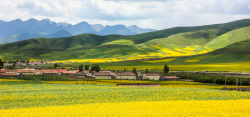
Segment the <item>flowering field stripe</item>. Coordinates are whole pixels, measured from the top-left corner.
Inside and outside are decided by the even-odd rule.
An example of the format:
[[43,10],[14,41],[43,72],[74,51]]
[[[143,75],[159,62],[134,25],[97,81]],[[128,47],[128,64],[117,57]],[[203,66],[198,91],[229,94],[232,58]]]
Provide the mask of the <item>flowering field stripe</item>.
[[17,117],[38,116],[57,116],[62,117],[67,116],[65,117],[72,116],[127,116],[131,117],[138,116],[198,116],[196,117],[205,116],[219,116],[223,117],[236,116],[242,116],[246,117],[250,116],[250,100],[246,99],[244,100],[223,100],[217,101],[219,100],[200,101],[196,100],[186,101],[165,101],[145,102],[147,101],[139,102],[135,102],[113,103],[98,103],[82,105],[55,106],[51,106],[34,108],[10,109],[4,109],[0,110],[0,117],[12,117],[19,116]]
[[7,82],[10,81],[24,81],[24,80],[12,79],[0,79],[0,82],[7,81]]
[[[192,71],[205,71],[203,70],[210,71],[232,71],[236,72],[241,71],[248,72],[250,71],[249,66],[250,62],[240,62],[236,63],[222,63],[204,64],[199,64],[181,65],[167,65],[172,69],[170,70],[175,70]],[[114,67],[118,69],[126,69],[124,68],[131,70],[134,68],[141,70],[143,68],[148,68],[158,70],[162,70],[163,66],[164,65],[159,65],[156,63],[157,64],[150,63],[153,65],[133,65],[121,66],[123,65],[117,66],[119,65],[113,66],[106,66],[102,68],[108,70],[114,68]]]
[[[13,85],[0,85],[0,109],[22,108],[39,107],[53,106],[74,105],[80,104],[101,103],[114,103],[127,102],[150,101],[165,101],[188,100],[231,100],[246,99],[250,99],[250,92],[221,91],[223,90],[203,89],[182,88],[164,87],[120,87],[107,85],[103,85],[95,84],[97,85],[89,84],[15,84]],[[109,84],[109,82],[106,83]]]
[[187,62],[197,62],[208,57],[210,57],[210,55],[203,55],[205,56],[201,56],[195,57],[191,59],[184,61]]
[[154,60],[142,61],[143,62],[152,63],[165,62],[169,62],[175,60],[177,58],[170,58],[166,59]]
[[[91,85],[95,84],[110,85],[115,86],[120,83],[139,83],[160,83],[162,88],[183,88],[200,89],[219,89],[219,90],[223,89],[224,85],[213,84],[197,82],[179,81],[145,81],[142,82],[141,80],[119,80],[119,74],[118,72],[118,76],[117,80],[97,80],[73,81],[43,81],[44,83],[59,84],[93,84]],[[235,85],[227,85],[227,88],[235,88]],[[249,88],[249,86],[241,86],[241,88]]]

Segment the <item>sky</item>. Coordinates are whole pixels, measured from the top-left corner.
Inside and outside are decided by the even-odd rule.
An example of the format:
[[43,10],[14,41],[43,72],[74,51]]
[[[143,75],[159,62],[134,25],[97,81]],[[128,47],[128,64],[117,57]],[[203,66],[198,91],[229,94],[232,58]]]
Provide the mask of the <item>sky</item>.
[[91,24],[113,25],[122,24],[128,26],[132,25],[136,25],[142,28],[163,29],[180,26],[195,26],[213,24],[220,23],[224,23],[237,20],[250,18],[250,0],[0,0],[0,20],[9,21],[17,19],[20,19],[24,21],[33,18],[40,20],[45,19],[49,19],[56,22],[65,22],[69,23],[74,24],[84,21],[86,21]]

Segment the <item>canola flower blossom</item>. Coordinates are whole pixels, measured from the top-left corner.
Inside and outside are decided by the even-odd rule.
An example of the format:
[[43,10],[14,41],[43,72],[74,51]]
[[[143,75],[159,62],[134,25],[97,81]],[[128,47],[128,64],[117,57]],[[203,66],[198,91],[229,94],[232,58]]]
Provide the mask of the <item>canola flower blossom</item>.
[[145,102],[136,102],[114,103],[98,103],[82,105],[55,106],[42,107],[36,108],[9,109],[4,110],[0,110],[1,117],[20,116],[18,117],[35,116],[58,116],[62,117],[67,116],[65,117],[72,116],[127,116],[131,117],[146,116],[186,116],[198,116],[196,117],[205,116],[222,116],[220,117],[239,116],[244,117],[250,116],[250,100],[226,100],[220,101],[216,100],[202,101],[193,100],[189,101],[167,101]]
[[203,55],[205,56],[200,56],[190,59],[184,62],[197,62],[208,57],[210,57],[210,55]]
[[[0,84],[8,82],[16,82],[13,84],[8,84],[0,85],[0,117],[19,116],[94,116],[182,116],[199,116],[203,115],[208,116],[222,116],[235,115],[244,116],[249,114],[250,93],[248,92],[225,91],[208,89],[196,89],[185,87],[180,88],[172,87],[176,81],[170,81],[166,87],[123,87],[111,86],[115,82],[119,82],[119,80],[106,80],[88,81],[94,84],[77,84],[73,83],[82,81],[47,81],[42,83],[37,83],[23,80],[21,83],[19,80],[14,81],[12,80],[1,80]],[[190,85],[203,85],[205,84],[194,82],[189,82]],[[187,82],[181,81],[176,84],[180,84],[179,86],[187,84]],[[134,82],[127,80],[121,80],[121,82]],[[96,83],[107,83],[104,85],[94,83]],[[65,82],[70,84],[59,84]],[[146,84],[152,81],[145,81]],[[46,84],[48,83],[54,83],[52,84]],[[221,111],[218,113],[218,109]]]

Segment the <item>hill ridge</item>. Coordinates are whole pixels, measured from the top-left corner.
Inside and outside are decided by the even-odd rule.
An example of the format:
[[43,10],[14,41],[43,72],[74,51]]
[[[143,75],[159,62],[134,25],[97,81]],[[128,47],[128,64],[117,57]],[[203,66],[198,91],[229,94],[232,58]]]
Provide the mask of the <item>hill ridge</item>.
[[[53,60],[72,59],[97,58],[114,58],[128,60],[140,59],[159,58],[169,57],[190,56],[207,53],[218,49],[226,47],[228,45],[244,40],[249,39],[249,31],[250,19],[246,20],[242,20],[229,23],[195,27],[191,27],[189,31],[187,27],[181,31],[182,28],[178,27],[174,29],[173,28],[164,30],[141,34],[129,36],[117,35],[113,35],[101,36],[93,34],[82,34],[75,36],[69,37],[48,39],[46,38],[38,38],[21,41],[7,44],[0,44],[1,58],[6,59],[29,59],[31,58]],[[224,38],[226,39],[227,43],[223,42]],[[220,28],[210,28],[212,27],[222,27]],[[221,34],[223,32],[229,30],[228,32]],[[49,56],[42,56],[44,55],[51,55]],[[241,24],[238,26],[234,25]],[[162,37],[160,36],[165,35]]]

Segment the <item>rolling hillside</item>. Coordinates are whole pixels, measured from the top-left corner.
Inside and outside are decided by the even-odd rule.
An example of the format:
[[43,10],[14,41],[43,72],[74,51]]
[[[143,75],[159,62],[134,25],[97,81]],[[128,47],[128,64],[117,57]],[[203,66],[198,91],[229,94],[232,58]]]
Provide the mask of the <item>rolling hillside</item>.
[[[49,39],[45,38],[38,38],[0,45],[0,52],[1,50],[0,58],[7,60],[14,60],[18,59],[27,60],[31,59],[50,60],[59,60],[82,59],[97,59],[106,58],[108,59],[101,62],[110,62],[131,60],[144,59],[150,59],[172,57],[179,57],[183,64],[192,64],[192,60],[198,62],[197,60],[192,58],[202,54],[208,55],[205,53],[220,55],[228,53],[227,49],[230,50],[229,45],[238,44],[239,41],[245,46],[236,52],[235,48],[235,53],[241,54],[241,50],[246,50],[249,44],[247,40],[250,39],[250,19],[246,19],[223,24],[219,24],[194,27],[179,27],[158,31],[129,36],[116,35],[100,36],[92,34],[85,34],[69,37]],[[177,59],[172,61],[172,63],[179,64]],[[206,59],[208,57],[201,57],[202,59]],[[91,62],[91,60],[86,61],[84,62]],[[248,56],[245,53],[244,56]]]

